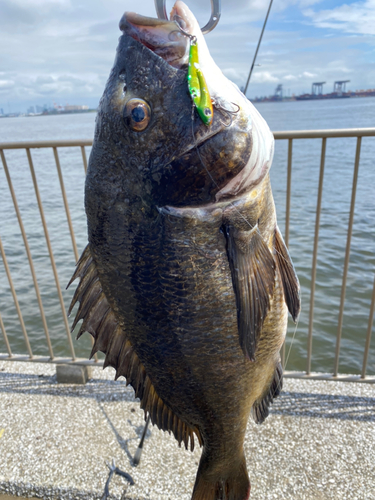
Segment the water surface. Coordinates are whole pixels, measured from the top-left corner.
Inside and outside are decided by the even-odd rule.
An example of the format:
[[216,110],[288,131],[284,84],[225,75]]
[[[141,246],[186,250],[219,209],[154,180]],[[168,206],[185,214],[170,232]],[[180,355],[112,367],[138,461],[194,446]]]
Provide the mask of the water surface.
[[[319,240],[318,267],[316,289],[312,370],[325,372],[333,370],[335,344],[352,185],[356,138],[343,139],[328,139]],[[362,145],[347,291],[346,296],[340,366],[341,373],[357,373],[361,370],[375,268],[375,218],[374,201],[375,171],[374,166],[375,138],[363,138]],[[288,334],[288,349],[295,330],[295,334],[287,369],[305,370],[306,346],[310,295],[312,252],[320,161],[321,140],[294,140],[293,150],[290,249],[301,283],[302,299],[302,311],[297,328],[291,322]],[[5,152],[34,262],[55,355],[64,356],[69,354],[58,298],[25,150]],[[257,104],[258,109],[268,122],[272,130],[285,130],[372,127],[375,114],[375,98]],[[35,354],[48,355],[44,333],[27,259],[3,169],[0,166],[0,232],[32,348]],[[74,256],[52,150],[33,150],[32,154],[55,260],[66,307],[74,291],[64,289],[74,269]],[[10,141],[93,138],[95,114],[83,114],[0,119],[0,142]],[[83,205],[84,175],[80,148],[60,148],[59,153],[78,249],[82,252],[87,240],[86,223]],[[26,353],[25,345],[3,265],[0,263],[0,310],[13,353]],[[280,228],[284,231],[286,187],[287,141],[277,141],[271,178]],[[87,357],[90,349],[88,334],[73,344],[77,355]],[[375,374],[375,344],[370,353],[368,372]],[[0,334],[0,352],[6,353],[5,344]]]

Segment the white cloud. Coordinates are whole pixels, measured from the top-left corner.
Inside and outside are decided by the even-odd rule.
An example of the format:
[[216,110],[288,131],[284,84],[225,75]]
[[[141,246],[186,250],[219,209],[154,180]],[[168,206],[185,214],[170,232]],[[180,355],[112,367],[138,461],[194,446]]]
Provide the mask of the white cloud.
[[232,68],[225,68],[223,69],[222,70],[224,75],[231,80],[236,81],[234,82],[244,80],[247,78],[248,74],[244,71],[239,71],[238,69]]
[[375,0],[366,0],[363,2],[356,2],[349,4],[344,4],[333,9],[316,11],[312,9],[307,9],[302,12],[306,17],[310,18],[314,25],[321,28],[327,28],[339,30],[350,33],[353,33],[365,35],[375,35]]
[[39,85],[45,84],[49,84],[54,82],[54,80],[51,75],[40,75],[36,77],[35,83]]
[[289,74],[282,77],[284,79],[282,80],[291,81],[295,81],[314,78],[314,77],[318,76],[317,74],[306,71],[305,71],[297,75],[295,75]]
[[[144,15],[155,16],[154,0],[144,0],[138,3],[132,0],[1,0],[0,28],[1,94],[0,107],[6,107],[8,100],[21,110],[32,104],[46,100],[48,95],[57,102],[85,103],[87,98],[95,106],[102,93],[112,65],[119,35],[118,22],[125,10],[135,10]],[[299,94],[310,90],[313,81],[327,81],[327,88],[332,88],[334,80],[350,79],[352,88],[371,88],[375,79],[375,65],[370,64],[374,55],[375,37],[334,30],[321,30],[318,37],[311,24],[328,22],[346,28],[364,22],[365,11],[371,18],[375,0],[365,0],[344,6],[345,0],[341,0],[341,7],[329,10],[321,8],[326,3],[313,0],[279,0],[272,5],[270,21],[267,26],[256,62],[261,65],[254,68],[248,92],[249,96],[273,94],[277,84],[282,83],[293,93]],[[223,0],[221,20],[217,28],[207,36],[210,52],[223,72],[240,87],[245,85],[268,4],[263,0]],[[210,1],[187,0],[202,26],[207,22],[210,10]],[[168,11],[174,0],[167,0]],[[309,13],[309,17],[302,17],[301,11]],[[287,14],[293,11],[293,18],[289,19]],[[325,38],[326,33],[331,35],[329,39]]]
[[0,80],[0,92],[1,90],[3,91],[11,89],[15,86],[15,82],[11,80]]
[[289,7],[294,6],[305,8],[314,5],[323,1],[324,0],[278,0],[271,8],[277,11],[282,11]]
[[304,77],[311,78],[317,76],[316,74],[308,72],[309,71],[304,71],[300,77]]
[[268,71],[258,71],[252,75],[252,80],[257,83],[274,83],[279,82],[279,78],[273,75]]
[[57,5],[66,6],[64,7],[70,6],[71,3],[70,0],[27,0],[27,4],[24,0],[12,0],[12,3],[23,7],[27,6],[29,8],[39,7],[40,8],[44,8]]

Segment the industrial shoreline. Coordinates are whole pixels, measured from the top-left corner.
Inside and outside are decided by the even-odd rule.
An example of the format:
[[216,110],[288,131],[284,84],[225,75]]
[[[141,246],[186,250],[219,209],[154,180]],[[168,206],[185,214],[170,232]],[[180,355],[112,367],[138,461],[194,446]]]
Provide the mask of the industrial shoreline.
[[[275,102],[286,102],[297,101],[318,100],[331,99],[354,98],[375,97],[375,88],[371,89],[351,91],[351,90],[346,91],[346,85],[351,80],[339,81],[334,82],[333,92],[329,93],[323,93],[323,87],[326,82],[313,82],[311,93],[307,93],[298,95],[285,96],[282,84],[277,85],[273,95],[260,97],[248,98],[252,103]],[[71,114],[77,114],[97,112],[97,108],[90,108],[86,105],[68,105],[63,106],[55,104],[51,106],[46,105],[42,106],[30,106],[25,113],[19,112],[5,114],[3,108],[0,108],[0,118],[13,117],[24,117],[45,116]]]
[[345,80],[343,81],[335,81],[334,84],[333,91],[329,93],[323,93],[323,87],[326,82],[316,82],[312,83],[311,93],[307,93],[298,95],[292,94],[292,96],[284,96],[282,84],[277,85],[273,96],[257,97],[250,99],[252,103],[274,102],[318,100],[333,99],[352,98],[375,97],[375,89],[359,90],[354,91],[346,90],[346,84],[350,82],[350,80]]

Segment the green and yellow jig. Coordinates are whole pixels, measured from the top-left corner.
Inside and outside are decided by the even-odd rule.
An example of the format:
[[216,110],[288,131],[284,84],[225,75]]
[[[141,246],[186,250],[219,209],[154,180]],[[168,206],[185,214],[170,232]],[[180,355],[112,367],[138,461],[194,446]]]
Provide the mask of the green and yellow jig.
[[189,62],[188,73],[188,86],[191,97],[199,115],[203,122],[208,126],[211,124],[213,117],[213,108],[211,99],[205,79],[199,64],[197,40],[195,36],[188,35],[190,40]]

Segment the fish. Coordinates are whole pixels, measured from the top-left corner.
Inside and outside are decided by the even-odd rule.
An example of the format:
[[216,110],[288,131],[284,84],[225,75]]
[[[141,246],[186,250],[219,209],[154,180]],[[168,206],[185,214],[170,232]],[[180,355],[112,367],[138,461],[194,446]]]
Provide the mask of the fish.
[[[244,500],[250,497],[250,484],[243,444],[249,416],[261,424],[269,413],[269,407],[281,391],[283,375],[280,352],[286,334],[288,310],[295,322],[300,312],[300,286],[288,251],[278,226],[269,175],[274,149],[273,135],[265,121],[236,85],[226,78],[213,60],[194,15],[182,1],[178,0],[172,8],[170,20],[156,19],[126,12],[120,22],[121,35],[114,64],[100,102],[85,186],[85,204],[88,232],[88,244],[78,262],[70,283],[79,278],[69,311],[79,302],[72,329],[83,319],[77,338],[88,331],[94,340],[91,356],[100,351],[105,354],[104,368],[110,366],[132,386],[144,412],[158,428],[173,434],[179,444],[193,450],[196,443],[203,447],[192,496],[193,500]],[[213,115],[208,126],[199,116],[190,95],[187,82],[190,40],[180,29],[196,37],[200,67],[213,104]]]

